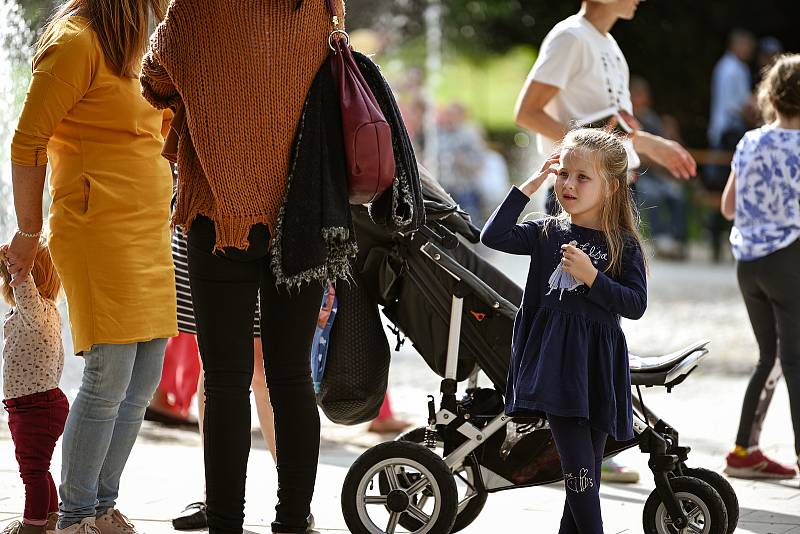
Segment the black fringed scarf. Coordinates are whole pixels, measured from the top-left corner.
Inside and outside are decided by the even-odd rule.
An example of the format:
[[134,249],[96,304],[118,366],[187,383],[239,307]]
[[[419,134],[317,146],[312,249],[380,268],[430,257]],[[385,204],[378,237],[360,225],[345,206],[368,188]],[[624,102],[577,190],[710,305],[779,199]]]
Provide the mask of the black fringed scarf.
[[355,255],[357,250],[348,201],[348,185],[344,152],[341,115],[337,89],[331,71],[329,62],[325,62],[317,73],[307,97],[295,136],[285,199],[279,214],[275,235],[272,241],[272,268],[278,284],[285,284],[290,287],[317,280],[321,282],[348,278],[350,273],[349,258]]
[[[350,278],[350,259],[356,255],[357,249],[350,211],[347,176],[343,142],[341,113],[338,92],[329,61],[325,61],[317,74],[307,97],[295,137],[285,200],[280,212],[272,245],[272,268],[278,284],[297,286],[307,282]],[[353,52],[357,65],[374,94],[391,129],[396,168],[395,179],[392,186],[370,205],[369,213],[374,222],[383,225],[391,231],[414,231],[424,224],[424,209],[417,163],[411,143],[392,92],[376,65],[365,55]]]

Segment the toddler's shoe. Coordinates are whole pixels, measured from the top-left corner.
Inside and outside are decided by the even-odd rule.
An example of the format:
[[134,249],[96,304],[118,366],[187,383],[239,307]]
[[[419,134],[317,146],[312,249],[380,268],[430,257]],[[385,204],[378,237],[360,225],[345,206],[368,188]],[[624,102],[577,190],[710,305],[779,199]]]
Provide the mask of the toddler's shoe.
[[95,518],[93,517],[86,517],[78,523],[69,526],[63,529],[55,528],[55,534],[101,534],[96,525]]
[[12,521],[3,529],[2,534],[45,534],[45,525],[33,525],[25,524],[19,521]]
[[59,517],[59,512],[50,512],[48,515],[46,527],[46,534],[54,534],[55,530],[56,530],[57,524]]
[[124,514],[114,508],[109,508],[107,511],[96,518],[96,524],[97,528],[101,534],[137,534],[136,528]]
[[793,467],[786,467],[772,460],[766,456],[758,449],[749,452],[745,455],[741,455],[734,452],[729,453],[726,458],[726,466],[724,471],[729,477],[748,479],[792,479],[798,474]]

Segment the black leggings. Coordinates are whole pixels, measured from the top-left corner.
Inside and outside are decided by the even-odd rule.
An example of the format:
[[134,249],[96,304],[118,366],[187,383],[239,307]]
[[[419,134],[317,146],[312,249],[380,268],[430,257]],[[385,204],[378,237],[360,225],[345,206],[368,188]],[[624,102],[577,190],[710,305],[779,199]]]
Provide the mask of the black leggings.
[[549,413],[547,419],[561,459],[561,464],[565,479],[566,498],[559,534],[603,534],[599,491],[601,474],[601,467],[607,434],[591,428],[586,420],[575,418],[555,416]]
[[789,246],[754,261],[737,262],[737,274],[740,287],[759,349],[759,359],[749,383],[745,394],[736,444],[743,447],[753,447],[758,445],[763,421],[782,369],[789,395],[790,408],[795,440],[795,452],[800,456],[800,239]]
[[223,253],[212,253],[215,241],[214,225],[210,219],[199,217],[192,224],[188,238],[188,268],[197,326],[198,342],[204,370],[206,402],[204,432],[204,450],[209,533],[224,532],[241,533],[244,516],[245,481],[250,444],[250,387],[253,371],[253,321],[259,289],[261,294],[262,333],[265,373],[274,412],[278,479],[278,501],[273,531],[294,533],[306,531],[318,463],[320,422],[310,375],[310,347],[319,311],[323,289],[322,284],[312,283],[290,293],[285,288],[277,289],[269,264],[268,244],[269,236],[266,226],[258,224],[250,230],[248,251],[228,249]]

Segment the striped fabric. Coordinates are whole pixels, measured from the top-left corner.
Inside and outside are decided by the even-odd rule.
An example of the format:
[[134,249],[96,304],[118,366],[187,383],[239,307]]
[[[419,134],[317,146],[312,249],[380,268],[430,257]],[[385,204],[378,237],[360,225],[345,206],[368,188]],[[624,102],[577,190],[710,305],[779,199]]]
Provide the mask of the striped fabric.
[[[182,232],[179,230],[173,233],[172,240],[172,253],[175,266],[176,287],[177,297],[177,318],[179,331],[191,334],[196,334],[196,327],[192,300],[189,282],[186,238]],[[254,319],[254,337],[260,337],[260,302],[257,308]]]

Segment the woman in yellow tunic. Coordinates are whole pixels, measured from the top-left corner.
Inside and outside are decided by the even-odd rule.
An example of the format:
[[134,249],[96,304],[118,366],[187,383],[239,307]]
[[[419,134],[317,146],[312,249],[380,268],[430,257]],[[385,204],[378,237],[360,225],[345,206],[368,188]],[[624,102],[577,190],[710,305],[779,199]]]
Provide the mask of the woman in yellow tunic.
[[168,163],[161,157],[163,114],[151,108],[141,96],[137,70],[147,42],[148,14],[163,15],[161,0],[67,0],[53,17],[38,45],[33,64],[33,77],[12,146],[12,175],[18,227],[8,253],[13,286],[27,277],[42,224],[41,201],[48,157],[52,168],[50,190],[53,200],[50,212],[50,245],[52,256],[66,293],[75,352],[86,359],[82,383],[68,418],[64,435],[58,533],[111,534],[136,532],[115,507],[120,477],[140,427],[145,409],[159,381],[166,339],[177,334],[174,276],[170,249],[169,210],[172,182]]

